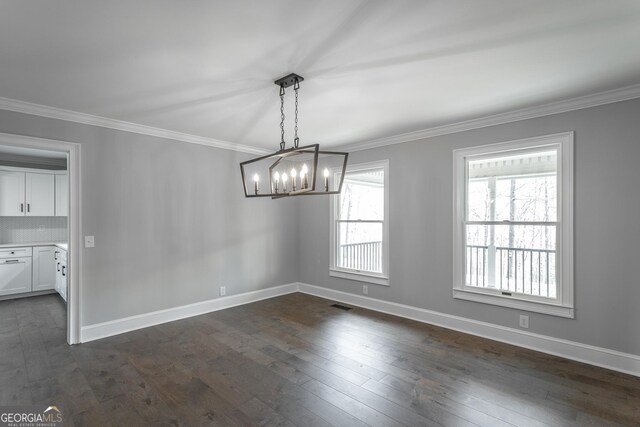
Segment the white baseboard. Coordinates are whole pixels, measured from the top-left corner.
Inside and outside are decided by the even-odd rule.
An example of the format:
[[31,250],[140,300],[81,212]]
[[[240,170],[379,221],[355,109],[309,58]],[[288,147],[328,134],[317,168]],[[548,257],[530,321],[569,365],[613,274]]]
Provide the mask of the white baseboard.
[[153,312],[82,327],[81,334],[81,342],[87,342],[139,329],[250,303],[296,292],[300,292],[372,310],[418,321],[542,352],[640,377],[640,356],[567,340],[542,335],[416,307],[376,299],[303,283],[293,283],[274,287]]
[[640,376],[640,356],[562,339],[551,337],[443,313],[339,291],[307,284],[299,283],[297,288],[300,292],[376,311],[394,315],[494,340],[601,367],[633,375]]
[[218,298],[201,302],[143,314],[92,325],[83,326],[81,330],[81,342],[87,342],[152,326],[237,306],[296,292],[299,288],[297,283],[283,285],[241,294]]

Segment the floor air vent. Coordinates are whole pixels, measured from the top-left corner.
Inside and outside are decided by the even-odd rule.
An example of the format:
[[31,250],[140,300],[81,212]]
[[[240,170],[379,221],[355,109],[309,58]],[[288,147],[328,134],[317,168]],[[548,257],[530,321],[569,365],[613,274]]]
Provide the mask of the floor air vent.
[[330,306],[336,308],[346,311],[348,311],[352,309],[353,308],[345,306],[338,304],[334,304]]

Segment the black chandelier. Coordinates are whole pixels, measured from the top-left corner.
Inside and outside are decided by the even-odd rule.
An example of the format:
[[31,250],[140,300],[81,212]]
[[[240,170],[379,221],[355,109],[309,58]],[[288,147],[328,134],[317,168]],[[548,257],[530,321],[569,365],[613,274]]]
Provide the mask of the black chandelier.
[[[279,93],[280,101],[280,123],[281,135],[280,148],[277,152],[240,163],[241,172],[245,196],[249,198],[254,197],[262,197],[281,198],[291,196],[340,194],[347,164],[348,152],[321,151],[318,144],[314,144],[300,147],[298,133],[298,95],[300,84],[305,79],[297,74],[292,73],[273,82],[280,87]],[[295,94],[295,110],[293,146],[286,149],[284,123],[285,119],[284,108],[285,89],[292,86]]]

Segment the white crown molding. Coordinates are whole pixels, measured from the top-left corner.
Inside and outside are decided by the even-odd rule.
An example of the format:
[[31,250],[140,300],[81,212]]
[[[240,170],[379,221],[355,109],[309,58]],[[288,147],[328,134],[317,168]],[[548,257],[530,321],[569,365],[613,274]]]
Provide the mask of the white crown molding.
[[[623,101],[640,98],[640,84],[630,86],[522,109],[430,128],[372,140],[343,144],[331,149],[353,152],[408,142],[492,126],[582,109]],[[209,138],[108,118],[68,110],[0,97],[0,109],[83,124],[102,127],[185,142],[259,155],[270,153],[265,149]]]
[[424,139],[497,125],[556,114],[639,98],[640,98],[640,84],[620,88],[546,104],[459,122],[396,135],[367,141],[343,144],[336,149],[353,152]]
[[407,305],[390,302],[298,282],[299,292],[339,302],[446,328],[489,339],[593,365],[629,374],[640,377],[640,356],[604,348],[515,329],[448,314]]
[[240,144],[173,131],[119,120],[113,119],[42,105],[6,98],[0,97],[0,110],[5,110],[48,118],[101,127],[179,141],[252,154],[267,154],[267,150]]

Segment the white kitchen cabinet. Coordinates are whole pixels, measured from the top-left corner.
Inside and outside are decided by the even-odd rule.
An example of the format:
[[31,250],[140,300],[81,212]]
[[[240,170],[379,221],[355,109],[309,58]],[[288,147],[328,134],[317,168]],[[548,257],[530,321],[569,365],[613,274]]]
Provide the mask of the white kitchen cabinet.
[[54,289],[56,280],[56,262],[55,257],[58,250],[55,246],[46,246],[42,247],[33,247],[33,263],[32,270],[33,274],[32,281],[32,292]]
[[66,302],[67,298],[67,252],[59,248],[56,248],[57,253],[56,260],[56,270],[55,289],[61,296]]
[[0,170],[0,216],[24,216],[26,211],[25,200],[25,172],[20,172]]
[[32,286],[32,257],[15,257],[13,258],[8,258],[0,259],[0,296],[22,293],[31,292]]
[[26,172],[25,183],[26,216],[54,216],[55,212],[55,175],[48,173],[36,173]]
[[68,216],[68,186],[69,188],[68,174],[55,174],[55,216]]
[[66,172],[42,171],[28,169],[1,167],[0,172],[0,216],[67,216],[68,206],[68,176]]

